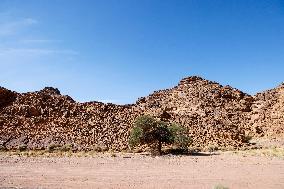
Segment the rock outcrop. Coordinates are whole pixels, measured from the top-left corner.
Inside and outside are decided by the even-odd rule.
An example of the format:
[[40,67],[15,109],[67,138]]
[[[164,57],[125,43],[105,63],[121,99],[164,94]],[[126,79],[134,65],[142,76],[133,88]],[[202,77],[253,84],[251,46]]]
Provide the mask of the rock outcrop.
[[191,77],[183,79],[175,88],[155,92],[149,96],[138,100],[136,105],[141,108],[143,112],[163,118],[166,114],[166,119],[179,123],[184,126],[187,127],[193,139],[195,145],[204,148],[210,145],[222,147],[241,147],[245,141],[245,130],[246,124],[249,119],[249,113],[251,110],[251,105],[253,101],[252,97],[236,89],[234,89],[229,86],[224,87],[217,83],[206,80],[199,77]]
[[52,145],[59,145],[72,144],[74,149],[81,150],[90,150],[94,148],[110,149],[119,151],[128,149],[128,138],[133,122],[138,115],[149,114],[161,119],[171,122],[176,122],[188,128],[189,134],[193,139],[193,146],[205,149],[212,145],[222,148],[240,148],[247,145],[246,137],[247,133],[257,136],[266,135],[283,134],[283,86],[253,97],[229,86],[224,86],[195,76],[182,79],[178,85],[170,89],[157,91],[147,97],[140,98],[135,104],[123,105],[106,104],[99,102],[77,103],[70,96],[61,95],[58,89],[47,87],[40,91],[20,94],[0,87],[0,146],[10,149],[15,149],[24,144],[30,149],[45,149]]
[[11,91],[2,87],[0,87],[0,110],[6,106],[12,103],[16,98],[17,97],[17,93]]
[[284,83],[274,89],[268,90],[261,93],[256,94],[254,98],[254,102],[252,106],[251,118],[250,123],[252,130],[252,135],[259,136],[264,136],[270,138],[284,138]]
[[46,88],[41,91],[23,94],[19,94],[14,102],[10,105],[2,109],[0,113],[0,141],[5,142],[5,147],[9,149],[14,149],[23,144],[30,149],[44,149],[51,145],[59,145],[72,144],[77,150],[88,150],[97,145],[103,146],[105,148],[110,148],[120,150],[127,148],[127,137],[129,128],[135,116],[132,106],[121,106],[110,104],[105,104],[97,102],[81,103],[75,102],[71,97],[61,95],[58,89],[50,88]]

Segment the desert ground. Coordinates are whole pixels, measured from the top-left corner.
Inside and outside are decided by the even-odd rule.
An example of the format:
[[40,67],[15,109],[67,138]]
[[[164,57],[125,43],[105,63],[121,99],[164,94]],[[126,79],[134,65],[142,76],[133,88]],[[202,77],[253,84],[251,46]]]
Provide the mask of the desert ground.
[[250,153],[236,153],[220,152],[212,154],[208,153],[203,153],[188,155],[167,155],[156,157],[152,157],[144,154],[125,154],[121,153],[115,154],[98,154],[90,156],[80,155],[72,155],[69,157],[65,155],[49,157],[45,155],[33,157],[14,155],[3,153],[0,156],[0,188],[170,188],[215,188],[219,185],[232,189],[245,188],[263,188],[284,189],[284,157],[257,155]]

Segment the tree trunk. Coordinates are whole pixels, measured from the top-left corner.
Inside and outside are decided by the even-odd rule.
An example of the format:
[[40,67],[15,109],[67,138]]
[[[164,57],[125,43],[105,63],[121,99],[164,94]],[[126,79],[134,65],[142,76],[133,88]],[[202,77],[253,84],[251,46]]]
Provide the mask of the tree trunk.
[[161,154],[162,142],[158,141],[157,142],[152,144],[151,146],[152,150],[151,148],[151,154],[154,156],[160,156]]
[[160,140],[158,143],[158,155],[161,155],[162,151],[161,153],[162,143]]

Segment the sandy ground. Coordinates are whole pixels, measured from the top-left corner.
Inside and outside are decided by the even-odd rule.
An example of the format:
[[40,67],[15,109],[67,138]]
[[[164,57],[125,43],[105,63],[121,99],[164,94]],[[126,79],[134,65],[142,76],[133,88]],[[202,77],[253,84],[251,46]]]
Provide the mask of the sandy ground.
[[173,156],[153,157],[138,155],[119,155],[116,157],[112,157],[105,155],[101,157],[21,157],[0,155],[0,188],[10,187],[21,188],[123,188],[161,188],[165,189],[170,188],[214,188],[218,183],[231,189],[244,188],[260,188],[284,189],[284,160],[280,158],[259,157],[227,154],[216,155],[206,156],[201,155],[197,156]]

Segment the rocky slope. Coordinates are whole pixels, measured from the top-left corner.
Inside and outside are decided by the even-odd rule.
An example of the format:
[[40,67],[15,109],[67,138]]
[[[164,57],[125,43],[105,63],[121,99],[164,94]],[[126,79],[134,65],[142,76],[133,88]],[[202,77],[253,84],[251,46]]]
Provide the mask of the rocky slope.
[[254,102],[252,106],[251,118],[250,123],[254,135],[259,136],[264,136],[270,138],[284,138],[284,83],[274,89],[268,90],[261,93],[256,94],[254,98]]
[[[46,88],[40,91],[20,94],[0,87],[0,146],[10,149],[15,149],[24,144],[30,149],[45,149],[54,144],[59,145],[72,144],[73,148],[79,150],[89,150],[95,148],[111,149],[120,151],[128,149],[128,136],[133,122],[138,115],[148,114],[172,122],[176,122],[188,128],[189,134],[194,140],[193,146],[206,149],[210,146],[217,146],[221,148],[239,148],[246,145],[246,132],[257,135],[265,135],[271,132],[278,135],[283,130],[279,129],[283,123],[283,114],[277,114],[278,117],[271,121],[276,111],[283,110],[283,86],[253,97],[233,88],[193,76],[183,79],[176,87],[165,90],[157,91],[147,97],[140,98],[134,105],[123,105],[105,104],[98,102],[78,103],[68,96],[61,95],[58,89]],[[277,127],[267,126],[268,123]]]
[[[51,145],[59,145],[72,144],[77,150],[87,150],[93,148],[96,144],[104,148],[123,149],[127,147],[127,138],[129,127],[134,118],[135,113],[130,106],[119,106],[111,104],[105,104],[97,102],[81,103],[75,102],[71,97],[61,95],[57,89],[51,88],[46,88],[41,91],[16,95],[16,99],[8,106],[1,107],[0,112],[0,139],[7,149],[12,149],[17,148],[24,143],[30,149],[44,149]],[[15,94],[6,89],[4,93]]]
[[234,89],[229,86],[224,87],[217,83],[206,80],[199,77],[190,77],[182,80],[180,82],[176,87],[166,90],[158,91],[147,97],[139,99],[137,102],[137,106],[141,108],[144,112],[158,116],[181,124],[189,129],[190,134],[193,138],[195,144],[203,148],[209,145],[228,147],[226,146],[239,147],[244,144],[245,136],[245,132],[244,128],[249,118],[247,113],[251,111],[251,106],[253,99],[252,97],[236,89]]

